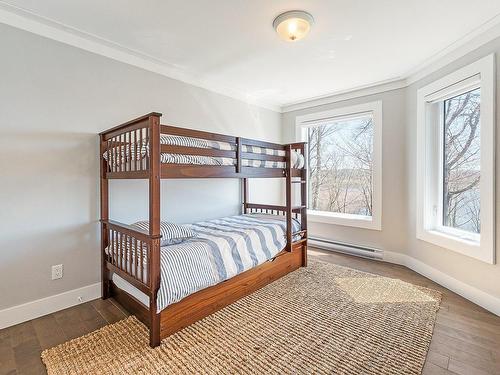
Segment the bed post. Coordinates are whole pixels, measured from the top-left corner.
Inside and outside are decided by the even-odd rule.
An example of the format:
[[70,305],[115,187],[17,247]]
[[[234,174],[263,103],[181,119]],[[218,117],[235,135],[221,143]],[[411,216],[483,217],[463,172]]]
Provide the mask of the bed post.
[[149,233],[152,238],[150,241],[150,257],[149,261],[150,289],[150,303],[149,307],[150,321],[150,347],[157,347],[160,343],[160,315],[157,311],[157,294],[160,284],[160,185],[160,115],[155,114],[149,116],[149,124],[148,129],[150,150],[149,161]]
[[[302,174],[301,179],[302,183],[300,184],[301,190],[301,230],[306,232],[305,241],[305,249],[303,252],[302,266],[307,268],[307,240],[308,236],[307,227],[307,185],[308,187],[307,180],[307,170],[305,165],[301,173]],[[302,149],[305,158],[305,143]]]
[[242,210],[243,214],[247,214],[248,212],[248,206],[247,208],[248,202],[248,193],[249,195],[248,186],[248,178],[243,178],[242,181],[242,202],[243,200]]
[[292,149],[291,145],[287,145],[286,148],[286,237],[287,241],[286,246],[286,250],[292,252],[292,181],[292,164],[291,155]]
[[[107,148],[103,133],[100,136],[100,209],[101,217],[100,215],[101,222],[109,220],[109,209],[108,180],[106,176],[108,165],[107,161],[102,157]],[[106,264],[105,250],[108,245],[108,231],[105,225],[101,223],[101,288],[101,298],[106,299],[110,297],[109,288],[109,276]]]

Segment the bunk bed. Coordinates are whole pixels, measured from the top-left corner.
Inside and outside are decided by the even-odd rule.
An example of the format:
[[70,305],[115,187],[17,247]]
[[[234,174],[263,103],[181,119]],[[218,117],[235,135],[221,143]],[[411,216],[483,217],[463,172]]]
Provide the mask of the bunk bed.
[[[151,347],[157,347],[162,339],[226,306],[294,270],[307,265],[306,171],[304,164],[305,143],[279,144],[159,124],[161,114],[153,112],[100,133],[100,159],[102,299],[112,297],[131,313],[137,316],[149,329]],[[161,301],[162,277],[166,277],[164,266],[175,252],[186,251],[186,245],[210,241],[205,238],[195,239],[185,245],[161,246],[160,179],[190,179],[194,178],[237,178],[242,180],[242,215],[203,223],[195,223],[190,228],[212,235],[212,230],[230,236],[238,232],[247,241],[256,243],[258,252],[259,241],[251,238],[253,228],[266,227],[269,233],[273,232],[274,251],[267,251],[267,257],[254,259],[253,264],[231,275],[179,296],[168,303]],[[149,218],[144,228],[109,220],[109,179],[147,179],[149,183]],[[286,186],[286,205],[271,205],[248,202],[250,178],[283,178]],[[293,185],[300,189],[300,205],[292,206]],[[187,253],[192,257],[198,255],[188,249]],[[190,275],[181,274],[178,278],[189,278]],[[193,270],[193,275],[201,272]]]

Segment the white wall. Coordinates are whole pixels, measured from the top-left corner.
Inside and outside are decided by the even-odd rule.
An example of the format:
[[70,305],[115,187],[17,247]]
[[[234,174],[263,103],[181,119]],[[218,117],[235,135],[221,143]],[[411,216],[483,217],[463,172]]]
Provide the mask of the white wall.
[[[98,132],[151,111],[163,112],[162,123],[272,141],[281,141],[280,114],[260,108],[77,49],[6,26],[0,25],[0,165],[0,310],[16,305],[98,282],[100,277],[98,230],[99,206],[98,175]],[[239,208],[239,182],[235,180],[162,181],[162,217],[171,221],[185,222],[237,213]],[[111,218],[128,222],[147,217],[147,186],[143,181],[112,181]],[[251,200],[273,203],[281,200],[282,186],[274,180],[254,183]],[[50,281],[50,266],[64,263],[64,279]]]
[[382,231],[321,223],[308,222],[310,236],[315,236],[335,240],[352,244],[378,248],[389,251],[398,252],[404,252],[406,247],[407,230],[406,221],[406,202],[405,155],[406,130],[404,126],[405,116],[405,92],[402,88],[377,94],[286,113],[282,116],[285,129],[284,137],[286,142],[296,140],[295,127],[296,116],[380,100],[383,104],[382,160],[383,166],[383,189]]

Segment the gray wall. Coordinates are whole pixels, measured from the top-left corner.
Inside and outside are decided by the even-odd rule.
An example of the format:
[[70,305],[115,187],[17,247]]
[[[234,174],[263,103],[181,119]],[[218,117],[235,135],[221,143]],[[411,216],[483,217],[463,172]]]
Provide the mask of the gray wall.
[[[281,141],[281,116],[277,113],[262,109],[173,80],[9,27],[0,24],[0,72],[0,241],[0,309],[16,305],[98,282],[100,277],[98,230],[99,205],[98,184],[98,132],[148,112],[163,112],[162,123],[273,141]],[[186,222],[237,213],[239,206],[239,182],[235,180],[162,181],[162,218],[178,222]],[[111,207],[112,218],[128,222],[147,217],[147,186],[143,181],[112,181],[110,190],[113,196]],[[251,200],[273,203],[281,199],[282,188],[278,182],[266,180],[253,183]],[[64,263],[64,279],[50,281],[50,266]]]
[[405,151],[406,131],[404,124],[405,120],[405,92],[402,88],[377,94],[296,111],[285,113],[282,118],[285,129],[285,141],[295,140],[295,126],[296,116],[338,108],[380,100],[383,104],[382,160],[383,166],[383,188],[382,227],[381,231],[321,223],[308,222],[310,236],[317,236],[353,244],[379,248],[385,250],[397,252],[404,252],[406,247],[407,230],[406,221],[406,181],[404,177],[406,173]]
[[496,39],[438,71],[413,84],[406,89],[407,95],[407,148],[408,207],[408,225],[409,231],[407,251],[409,255],[467,284],[500,298],[500,265],[491,265],[457,253],[416,239],[416,141],[416,120],[417,90],[425,85],[483,57],[491,53],[497,53],[497,94],[496,98],[497,150],[496,178],[497,182],[496,209],[497,262],[500,262],[500,207],[498,203],[500,198],[500,181],[498,177],[500,169],[500,150],[498,125],[500,124],[500,64],[498,58],[500,51],[500,39]]

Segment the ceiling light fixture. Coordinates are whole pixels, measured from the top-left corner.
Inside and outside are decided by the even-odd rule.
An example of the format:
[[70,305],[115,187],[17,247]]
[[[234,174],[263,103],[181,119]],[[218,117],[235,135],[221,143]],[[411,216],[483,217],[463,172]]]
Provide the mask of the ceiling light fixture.
[[308,33],[314,21],[312,15],[304,11],[296,10],[288,11],[277,16],[273,22],[273,27],[282,39],[292,42],[297,41],[305,37]]

